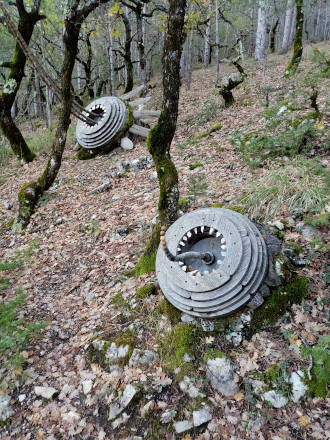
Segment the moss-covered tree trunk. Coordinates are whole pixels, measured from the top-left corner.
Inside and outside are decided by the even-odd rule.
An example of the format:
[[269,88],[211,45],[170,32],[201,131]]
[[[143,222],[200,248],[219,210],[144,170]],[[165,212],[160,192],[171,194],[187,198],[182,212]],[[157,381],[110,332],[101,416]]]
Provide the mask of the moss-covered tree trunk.
[[270,33],[270,51],[271,53],[275,53],[275,45],[276,33],[279,23],[279,19],[277,19],[275,23],[272,27]]
[[294,40],[293,56],[284,74],[284,76],[288,77],[294,75],[298,67],[302,57],[303,51],[303,29],[304,17],[303,4],[303,0],[295,0],[297,13],[296,18],[296,32]]
[[147,145],[155,163],[160,189],[158,208],[159,213],[157,222],[153,228],[152,235],[140,260],[131,273],[136,276],[154,269],[156,251],[159,243],[159,239],[160,229],[162,225],[169,225],[175,221],[177,216],[179,192],[178,185],[178,176],[176,168],[171,159],[170,152],[170,147],[176,128],[178,113],[178,107],[180,87],[180,62],[182,51],[182,47],[185,39],[184,24],[184,20],[186,8],[186,0],[170,0],[167,21],[167,32],[165,38],[162,63],[163,65],[163,97],[162,110],[157,123],[150,131],[147,140]]
[[[16,125],[11,115],[11,109],[14,102],[21,83],[24,76],[24,70],[26,63],[26,58],[17,41],[16,43],[14,54],[11,62],[2,64],[10,69],[9,74],[3,87],[0,91],[0,126],[5,137],[7,138],[14,153],[19,159],[27,163],[32,161],[35,155],[29,148],[22,134]],[[19,14],[18,29],[26,43],[29,44],[35,26],[38,21],[45,17],[39,14],[40,4],[40,0],[35,0],[31,12],[26,12],[23,0],[16,0],[16,6]]]
[[80,9],[78,9],[80,0],[68,0],[67,5],[67,14],[65,18],[65,30],[63,38],[65,50],[63,62],[61,70],[61,106],[59,112],[60,116],[59,118],[57,131],[48,162],[42,175],[36,180],[23,185],[18,194],[19,204],[19,212],[16,220],[14,226],[16,230],[26,227],[38,201],[44,192],[50,188],[54,181],[61,165],[61,161],[66,142],[67,133],[70,123],[70,119],[72,100],[72,88],[71,86],[72,74],[78,50],[78,40],[81,26],[85,18],[101,3],[105,3],[109,0],[93,0],[88,2]]

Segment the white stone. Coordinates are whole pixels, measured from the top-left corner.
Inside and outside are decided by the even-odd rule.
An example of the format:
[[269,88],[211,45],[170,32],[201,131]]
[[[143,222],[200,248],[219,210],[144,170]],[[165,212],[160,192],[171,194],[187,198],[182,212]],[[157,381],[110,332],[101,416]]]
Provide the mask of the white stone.
[[24,401],[26,397],[26,394],[20,394],[18,397],[18,399],[20,403]]
[[226,340],[227,340],[232,343],[235,347],[239,346],[243,339],[242,334],[241,332],[232,332],[226,335]]
[[278,229],[282,231],[283,229],[284,231],[284,227],[285,227],[283,223],[279,220],[277,220],[273,222],[272,225],[276,227]]
[[227,357],[220,358],[210,359],[207,361],[206,372],[207,378],[210,380],[211,386],[221,393],[226,396],[231,396],[235,394],[240,390],[237,384],[238,378],[234,371],[234,366],[231,361]]
[[0,395],[0,421],[3,422],[4,422],[14,414],[14,412],[10,404],[10,396],[8,395]]
[[289,381],[292,385],[292,391],[291,398],[294,402],[298,402],[305,394],[308,390],[308,387],[303,383],[304,373],[300,370],[296,371],[298,372],[292,372],[290,376]]
[[82,382],[82,386],[84,394],[87,395],[91,390],[93,385],[93,381],[91,380],[86,380]]
[[189,430],[193,428],[193,423],[187,420],[183,420],[185,421],[179,421],[173,424],[175,430],[177,434],[179,434]]
[[132,141],[127,137],[123,137],[120,142],[120,146],[125,150],[132,150],[134,146]]
[[168,409],[161,414],[160,419],[161,423],[166,424],[171,422],[176,415],[178,413],[173,409]]
[[130,384],[127,384],[123,392],[119,394],[119,395],[115,402],[110,405],[109,410],[109,420],[112,420],[116,418],[129,404],[137,392],[136,388]]
[[129,345],[121,346],[117,347],[117,346],[113,341],[106,351],[105,356],[109,363],[113,363],[117,361],[118,359],[123,358],[126,356],[129,350]]
[[35,385],[34,390],[35,394],[42,397],[46,399],[52,399],[54,395],[58,392],[55,388],[52,387],[36,386]]
[[121,416],[116,419],[112,424],[112,428],[115,429],[119,426],[127,421],[130,417],[131,416],[124,412]]
[[193,411],[193,423],[194,427],[197,427],[211,420],[212,418],[209,407],[206,404],[205,407],[198,411]]
[[280,394],[275,390],[270,390],[270,391],[263,393],[261,397],[268,402],[275,408],[281,408],[285,406],[288,402],[288,399],[284,396]]
[[159,359],[159,358],[158,354],[150,350],[146,350],[134,349],[131,357],[129,361],[129,366],[135,367],[139,365],[150,365],[152,364]]
[[200,393],[198,388],[197,388],[189,377],[185,376],[183,382],[182,380],[179,384],[180,390],[189,395],[189,397],[194,398],[198,397],[198,396],[202,397],[206,396],[204,394]]
[[72,424],[73,424],[79,421],[80,420],[80,416],[77,412],[73,411],[70,411],[67,413],[62,414],[62,419],[66,422]]
[[147,413],[152,410],[155,406],[155,401],[153,400],[150,401],[141,408],[141,417],[143,417],[144,418]]
[[194,360],[195,359],[194,356],[190,355],[187,353],[186,352],[183,356],[183,361],[186,362],[190,362]]

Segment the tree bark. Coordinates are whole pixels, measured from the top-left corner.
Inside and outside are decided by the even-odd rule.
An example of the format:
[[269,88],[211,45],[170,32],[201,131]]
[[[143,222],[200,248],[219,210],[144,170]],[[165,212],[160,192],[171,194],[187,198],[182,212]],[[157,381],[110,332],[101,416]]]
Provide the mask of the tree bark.
[[122,12],[121,17],[125,27],[125,35],[124,56],[124,60],[126,68],[126,81],[124,93],[127,93],[133,89],[133,65],[131,57],[131,47],[132,39],[131,26],[128,18],[126,14]]
[[211,48],[210,44],[211,28],[211,21],[212,7],[212,3],[213,2],[209,1],[208,8],[209,21],[207,23],[205,35],[204,40],[204,54],[203,65],[205,69],[209,66],[210,62]]
[[163,64],[163,101],[161,114],[155,127],[150,130],[147,140],[147,145],[155,163],[160,189],[160,193],[158,205],[158,210],[159,214],[157,222],[153,229],[151,237],[141,258],[136,266],[130,273],[135,276],[154,270],[156,252],[159,242],[160,229],[162,225],[169,225],[177,219],[178,201],[179,196],[178,181],[178,176],[176,168],[170,157],[170,147],[176,128],[180,87],[180,62],[183,44],[185,39],[184,24],[184,20],[186,8],[186,0],[169,0],[169,5],[167,25],[167,31],[164,44],[162,64]]
[[219,46],[220,42],[219,33],[219,13],[218,0],[216,0],[215,8],[215,14],[216,12],[215,19],[216,28],[215,30],[216,34],[215,37],[216,47],[215,58],[216,68],[215,85],[217,86],[219,81],[220,61],[220,50]]
[[303,30],[304,17],[303,8],[303,0],[295,0],[296,4],[297,13],[296,18],[296,32],[294,42],[294,46],[293,55],[291,60],[284,74],[284,76],[288,77],[293,75],[296,71],[298,67],[302,57],[303,49],[303,44],[302,40]]
[[255,57],[256,61],[261,61],[265,59],[265,47],[267,31],[266,28],[266,0],[259,0],[258,18],[258,22],[256,38]]
[[285,21],[283,35],[282,45],[281,49],[281,53],[283,54],[287,53],[289,47],[290,41],[290,33],[292,24],[294,9],[294,5],[293,0],[288,0],[286,13],[285,17]]
[[270,33],[270,51],[271,53],[275,53],[275,46],[276,32],[278,27],[279,21],[279,19],[276,19],[276,21],[274,25],[272,27]]
[[[24,71],[26,63],[26,58],[17,41],[16,44],[14,54],[10,64],[10,72],[5,84],[13,84],[8,91],[4,87],[0,92],[0,126],[6,138],[7,138],[14,153],[20,160],[27,163],[32,161],[36,156],[29,148],[22,134],[16,125],[11,115],[11,109],[14,102],[22,80],[24,76]],[[18,29],[26,43],[29,44],[35,26],[38,21],[44,18],[44,16],[39,15],[40,1],[35,0],[31,12],[27,12],[25,8],[22,0],[17,0],[16,3],[19,15]]]
[[54,181],[60,168],[63,152],[65,147],[68,128],[71,122],[70,118],[72,101],[73,100],[71,83],[73,70],[78,51],[78,40],[81,27],[84,20],[99,4],[107,2],[109,0],[92,0],[88,2],[80,9],[78,9],[80,0],[68,0],[66,9],[67,13],[65,17],[63,41],[64,45],[64,57],[61,70],[61,105],[59,111],[59,120],[55,138],[47,164],[43,173],[37,180],[28,183],[22,186],[18,194],[19,206],[19,211],[13,227],[14,230],[19,230],[27,226],[34,211],[37,203],[44,192],[50,188]]

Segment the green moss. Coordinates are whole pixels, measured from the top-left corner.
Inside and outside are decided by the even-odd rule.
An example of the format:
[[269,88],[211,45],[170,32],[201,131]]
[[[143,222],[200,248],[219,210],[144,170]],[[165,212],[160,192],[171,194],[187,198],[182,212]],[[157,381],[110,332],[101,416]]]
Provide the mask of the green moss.
[[111,303],[120,307],[122,307],[126,305],[127,304],[127,300],[123,298],[122,293],[123,292],[119,292],[111,299]]
[[280,375],[280,368],[278,364],[274,364],[267,368],[267,369],[264,374],[264,376],[263,378],[265,382],[271,385],[275,384],[276,383],[278,378]]
[[[177,374],[178,380],[181,380],[184,376],[193,374],[196,370],[192,362],[184,362],[183,357],[186,353],[192,357],[194,354],[194,350],[197,345],[197,331],[194,326],[187,324],[178,324],[171,329],[163,338],[160,342],[160,352],[161,358],[167,370],[173,374]],[[174,371],[180,367],[180,372],[176,373]]]
[[125,271],[125,275],[137,278],[141,275],[147,273],[151,272],[155,270],[156,252],[153,252],[150,256],[144,255],[142,255],[139,261],[134,268],[126,272]]
[[16,218],[12,218],[11,220],[7,222],[5,226],[7,227],[5,228],[11,228],[13,226],[15,219]]
[[88,160],[92,158],[96,155],[94,151],[85,149],[81,147],[78,152],[76,156],[77,159],[80,160]]
[[232,206],[228,206],[227,209],[235,211],[239,213],[244,214],[244,207],[240,205],[236,205]]
[[293,249],[297,257],[298,255],[299,257],[300,251],[301,253],[301,248],[298,243],[291,241],[288,242],[288,243]]
[[305,376],[305,381],[308,386],[309,390],[309,394],[313,397],[327,397],[327,390],[330,384],[330,336],[328,335],[326,336],[320,337],[317,345],[313,347],[303,347],[301,351],[304,358],[305,357],[312,356],[313,360],[313,366],[311,370],[311,380],[309,380],[307,373]]
[[193,170],[200,167],[204,167],[205,166],[201,163],[195,163],[190,165],[189,164],[189,169],[192,170]]
[[222,203],[218,203],[214,204],[210,207],[215,208],[220,208],[224,207],[224,204]]
[[210,134],[210,132],[204,132],[200,134],[195,137],[196,140],[200,140],[201,139],[209,136]]
[[152,295],[155,295],[157,291],[157,289],[155,285],[153,284],[149,284],[139,288],[136,292],[136,298],[140,300],[144,299]]
[[285,313],[291,306],[292,304],[301,303],[302,299],[306,297],[308,293],[308,280],[306,277],[296,276],[294,280],[289,283],[285,286],[278,289],[271,294],[260,307],[253,311],[251,314],[250,335],[254,334],[264,328],[274,325]]
[[191,197],[183,197],[179,199],[178,204],[178,209],[184,211],[182,212],[186,212],[189,208],[191,205],[192,201]]
[[[103,335],[97,337],[92,339],[88,347],[87,356],[90,362],[96,362],[100,364],[103,368],[106,368],[110,365],[117,364],[115,365],[123,366],[127,363],[132,354],[134,348],[135,336],[135,332],[129,329],[127,329],[114,337],[107,337]],[[126,356],[117,359],[117,360],[110,363],[106,356],[107,351],[113,342],[117,347],[124,346],[129,346]],[[94,340],[105,341],[103,345],[102,349],[98,349],[94,348],[93,344]]]
[[217,130],[221,129],[221,124],[220,123],[216,123],[213,127],[214,128],[211,130],[215,131],[219,131]]
[[304,218],[304,221],[314,227],[323,228],[329,227],[330,219],[330,213],[326,212],[323,212],[316,216],[308,216]]
[[310,121],[310,120],[314,121],[319,119],[320,118],[320,114],[316,112],[311,112],[311,113],[304,115],[301,117],[290,121],[289,125],[294,128],[299,128],[297,127],[305,121],[308,120]]
[[166,315],[171,323],[172,324],[176,324],[180,322],[181,318],[181,311],[180,311],[176,308],[165,298],[163,298],[163,299],[160,304],[159,303],[158,309],[160,313]]
[[211,348],[210,348],[206,350],[203,356],[203,360],[205,364],[209,359],[213,359],[218,358],[228,357],[225,353],[217,349]]

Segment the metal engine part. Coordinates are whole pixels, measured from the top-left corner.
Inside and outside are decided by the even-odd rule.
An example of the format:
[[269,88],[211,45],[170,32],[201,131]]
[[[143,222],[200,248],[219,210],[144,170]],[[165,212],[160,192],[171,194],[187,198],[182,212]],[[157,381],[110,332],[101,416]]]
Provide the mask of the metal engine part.
[[[246,217],[234,211],[222,208],[205,208],[184,215],[167,229],[163,243],[159,247],[156,260],[156,270],[159,283],[162,290],[167,299],[177,308],[187,314],[203,318],[213,318],[225,316],[235,313],[252,300],[262,286],[268,271],[268,255],[265,241],[256,226]],[[213,256],[211,260],[204,257],[209,255]],[[164,250],[165,239],[167,248]]]
[[96,122],[94,126],[87,123],[80,120],[78,121],[76,129],[76,137],[78,142],[83,148],[90,149],[101,147],[109,143],[123,128],[127,119],[127,111],[125,103],[120,99],[116,97],[104,97],[96,100],[89,104],[86,109],[93,113],[81,112]]

